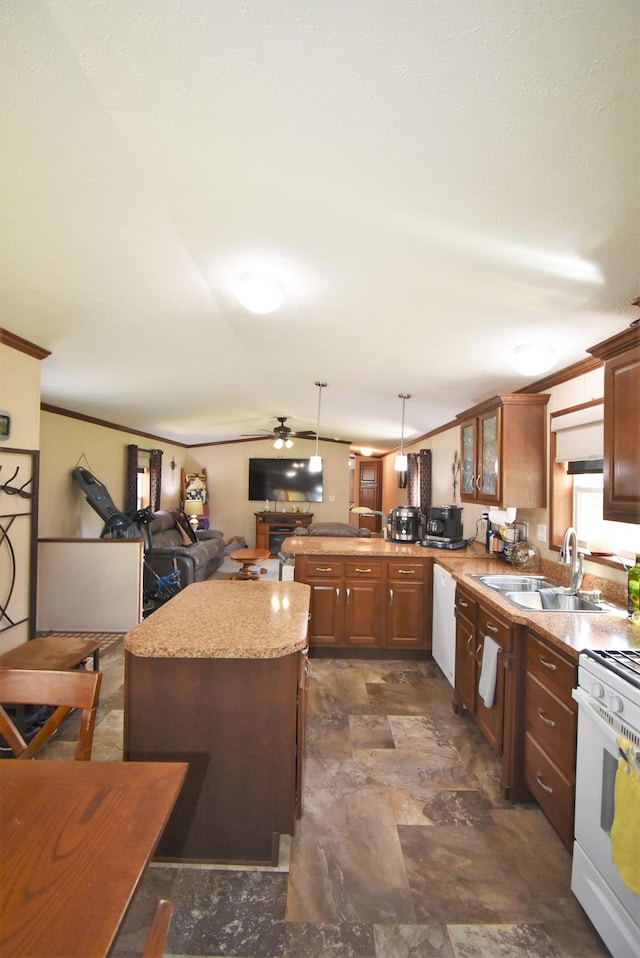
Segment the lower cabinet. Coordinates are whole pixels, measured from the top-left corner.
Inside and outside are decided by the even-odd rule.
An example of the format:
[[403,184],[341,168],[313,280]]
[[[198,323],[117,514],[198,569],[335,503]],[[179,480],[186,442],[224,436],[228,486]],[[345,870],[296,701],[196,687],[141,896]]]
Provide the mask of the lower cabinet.
[[524,759],[524,777],[525,783],[566,845],[571,848],[573,840],[577,720],[577,707],[570,692],[577,684],[577,665],[557,649],[534,634],[527,632],[525,656]]
[[381,557],[364,560],[338,556],[296,556],[295,580],[309,585],[311,589],[309,639],[310,647],[414,649],[426,649],[431,647],[431,559],[406,561]]

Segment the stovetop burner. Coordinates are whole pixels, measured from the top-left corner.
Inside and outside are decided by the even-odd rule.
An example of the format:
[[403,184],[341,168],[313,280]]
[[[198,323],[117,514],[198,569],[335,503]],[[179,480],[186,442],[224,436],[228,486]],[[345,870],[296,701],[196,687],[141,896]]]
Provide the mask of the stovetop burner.
[[601,664],[605,668],[640,689],[640,649],[630,649],[628,650],[613,650],[607,651],[585,650],[585,654]]

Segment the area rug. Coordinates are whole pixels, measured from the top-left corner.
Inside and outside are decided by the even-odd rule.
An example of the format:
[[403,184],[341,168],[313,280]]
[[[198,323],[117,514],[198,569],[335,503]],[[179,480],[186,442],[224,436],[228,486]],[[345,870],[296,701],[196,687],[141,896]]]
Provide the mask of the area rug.
[[[228,580],[233,575],[237,573],[241,567],[239,563],[235,562],[228,557],[230,556],[225,556],[222,564],[213,576],[209,578],[216,580]],[[252,568],[258,571],[262,568],[267,568],[267,573],[260,576],[260,581],[278,581],[279,577],[279,559],[276,558],[272,559],[268,559]]]

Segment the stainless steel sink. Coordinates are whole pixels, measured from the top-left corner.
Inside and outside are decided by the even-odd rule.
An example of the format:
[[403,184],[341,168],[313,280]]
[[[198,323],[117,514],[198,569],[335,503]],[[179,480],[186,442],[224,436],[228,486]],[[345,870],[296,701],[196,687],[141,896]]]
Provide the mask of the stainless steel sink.
[[543,576],[502,574],[494,575],[475,574],[471,577],[478,579],[484,585],[518,607],[532,611],[601,613],[613,611],[612,607],[605,603],[597,603],[585,597],[572,593],[558,582]]
[[476,574],[472,576],[493,590],[501,593],[512,592],[534,592],[542,588],[561,588],[561,583],[542,576],[501,574],[495,575],[482,575]]

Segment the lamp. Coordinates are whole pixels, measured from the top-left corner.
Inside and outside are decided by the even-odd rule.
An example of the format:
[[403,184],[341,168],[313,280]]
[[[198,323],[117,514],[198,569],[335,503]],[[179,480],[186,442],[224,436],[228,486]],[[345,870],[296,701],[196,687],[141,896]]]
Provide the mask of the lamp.
[[309,471],[313,473],[319,473],[322,469],[322,459],[319,455],[318,447],[319,441],[319,427],[322,389],[326,387],[328,383],[324,382],[316,381],[315,384],[318,388],[318,403],[316,429],[315,454],[310,458],[309,467]]
[[404,453],[403,447],[404,435],[405,401],[411,398],[411,394],[398,394],[398,397],[402,399],[402,420],[401,431],[400,450],[399,454],[395,456],[394,468],[396,472],[406,472],[408,466],[407,457]]
[[198,499],[187,499],[184,504],[184,513],[188,516],[190,525],[194,532],[199,528],[199,517],[204,514],[204,504],[202,500]]
[[554,347],[550,345],[540,344],[524,344],[514,348],[512,356],[512,361],[514,366],[517,371],[524,375],[534,375],[546,372],[553,366],[556,358],[556,351]]
[[254,272],[245,272],[240,275],[237,287],[237,295],[240,302],[249,311],[259,314],[266,314],[274,311],[282,304],[284,297],[283,285],[276,279],[267,275]]

